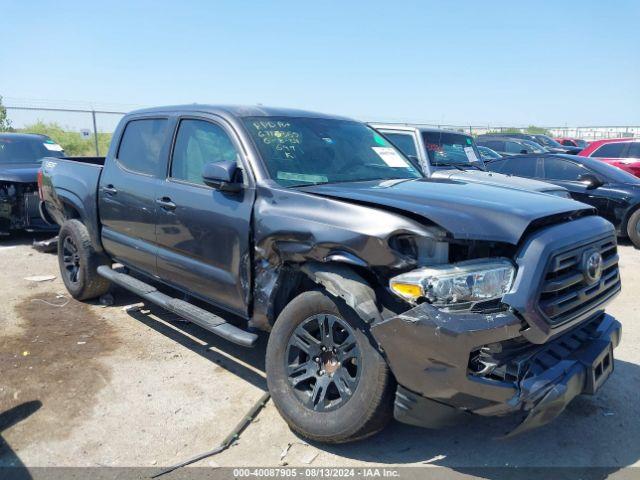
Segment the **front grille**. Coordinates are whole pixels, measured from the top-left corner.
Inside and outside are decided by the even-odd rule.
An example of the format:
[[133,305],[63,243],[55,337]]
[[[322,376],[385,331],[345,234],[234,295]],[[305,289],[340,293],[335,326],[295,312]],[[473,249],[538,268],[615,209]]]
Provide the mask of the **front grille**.
[[[607,237],[574,249],[553,255],[547,267],[538,302],[539,309],[550,324],[555,326],[572,320],[584,314],[597,307],[618,292],[620,288],[620,280],[618,266],[617,246],[615,237]],[[599,252],[602,257],[602,273],[599,281],[589,282],[585,273],[584,257],[592,252]]]

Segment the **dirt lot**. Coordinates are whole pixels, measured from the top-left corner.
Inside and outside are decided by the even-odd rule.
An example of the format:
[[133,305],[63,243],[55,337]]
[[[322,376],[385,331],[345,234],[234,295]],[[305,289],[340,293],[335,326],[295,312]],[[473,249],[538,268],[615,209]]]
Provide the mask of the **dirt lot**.
[[[151,466],[170,465],[217,446],[265,390],[264,367],[265,337],[255,350],[244,350],[159,310],[128,313],[122,307],[139,301],[134,297],[117,289],[114,306],[86,305],[68,299],[59,274],[55,255],[38,253],[30,248],[31,236],[0,240],[0,321],[0,466]],[[578,397],[554,424],[509,440],[496,439],[512,425],[511,419],[475,419],[469,424],[434,432],[393,423],[381,434],[363,442],[340,446],[308,445],[290,432],[270,402],[231,449],[198,464],[207,466],[276,466],[285,464],[302,466],[393,465],[430,465],[473,474],[473,468],[488,466],[601,466],[610,474],[624,466],[640,465],[640,419],[637,401],[640,390],[640,326],[638,322],[640,283],[640,252],[627,245],[620,246],[623,292],[608,310],[623,322],[623,342],[616,352],[616,372],[596,397]],[[55,280],[39,282],[24,280],[31,275],[55,275]]]

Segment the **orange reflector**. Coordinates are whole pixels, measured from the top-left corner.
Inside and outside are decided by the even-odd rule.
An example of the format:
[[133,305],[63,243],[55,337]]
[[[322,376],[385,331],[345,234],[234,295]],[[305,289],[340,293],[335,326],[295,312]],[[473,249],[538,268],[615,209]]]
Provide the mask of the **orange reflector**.
[[422,296],[422,290],[420,286],[412,284],[400,283],[392,283],[390,287],[397,294],[405,298],[417,298]]

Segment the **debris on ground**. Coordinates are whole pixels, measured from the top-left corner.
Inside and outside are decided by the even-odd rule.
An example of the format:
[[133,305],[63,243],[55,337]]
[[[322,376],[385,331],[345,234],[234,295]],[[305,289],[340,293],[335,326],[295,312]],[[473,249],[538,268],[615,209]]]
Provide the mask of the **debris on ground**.
[[56,294],[56,299],[65,299],[67,300],[61,303],[53,303],[43,299],[37,298],[35,298],[31,299],[31,302],[36,303],[43,303],[49,306],[61,308],[66,306],[71,300],[72,299],[68,298],[64,295],[58,294],[57,296]]
[[55,279],[57,277],[54,275],[37,275],[33,276],[25,277],[24,279],[28,281],[37,282],[42,282],[51,281]]
[[153,476],[150,478],[156,478],[188,465],[199,461],[219,453],[225,450],[234,444],[235,444],[240,435],[254,419],[259,412],[263,409],[270,398],[269,392],[265,392],[255,404],[250,408],[248,412],[227,437],[222,442],[219,446],[207,452],[201,454],[168,468]]
[[32,246],[36,251],[43,253],[52,253],[57,251],[58,240],[58,236],[45,240],[39,241],[34,240]]
[[139,302],[139,303],[127,305],[122,307],[122,311],[127,312],[135,312],[139,311],[143,309],[145,305],[141,302]]
[[111,293],[107,293],[100,296],[99,301],[99,305],[103,307],[112,306],[115,302],[114,297]]

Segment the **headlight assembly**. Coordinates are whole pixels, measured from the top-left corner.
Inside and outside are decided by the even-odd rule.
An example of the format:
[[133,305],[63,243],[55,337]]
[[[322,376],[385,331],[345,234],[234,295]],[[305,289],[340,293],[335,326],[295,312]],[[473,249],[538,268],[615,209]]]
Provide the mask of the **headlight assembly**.
[[421,298],[437,306],[451,306],[468,303],[472,304],[478,302],[502,298],[511,288],[515,275],[515,268],[510,260],[503,258],[474,260],[445,265],[438,265],[421,268],[391,278],[389,285],[392,292],[409,302],[417,303]]

